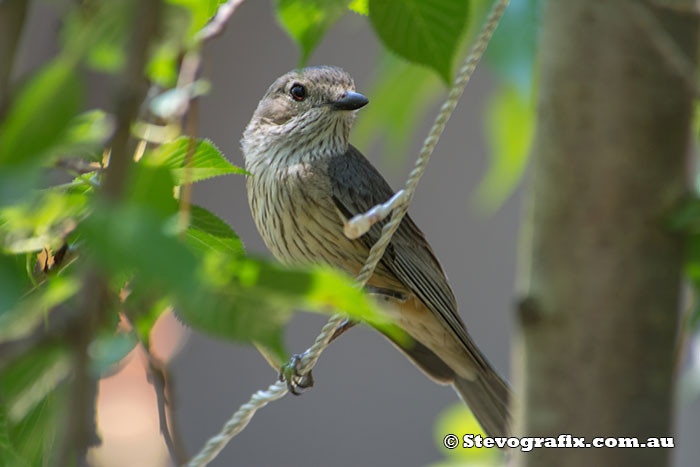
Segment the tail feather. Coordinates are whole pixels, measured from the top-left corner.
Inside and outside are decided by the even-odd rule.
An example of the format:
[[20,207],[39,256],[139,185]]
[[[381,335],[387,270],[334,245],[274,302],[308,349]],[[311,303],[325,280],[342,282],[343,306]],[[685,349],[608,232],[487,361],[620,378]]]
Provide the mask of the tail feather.
[[470,409],[488,437],[504,437],[508,436],[511,418],[509,408],[509,402],[511,398],[511,392],[504,380],[491,368],[488,367],[473,380],[468,380],[457,376],[453,383],[453,387]]

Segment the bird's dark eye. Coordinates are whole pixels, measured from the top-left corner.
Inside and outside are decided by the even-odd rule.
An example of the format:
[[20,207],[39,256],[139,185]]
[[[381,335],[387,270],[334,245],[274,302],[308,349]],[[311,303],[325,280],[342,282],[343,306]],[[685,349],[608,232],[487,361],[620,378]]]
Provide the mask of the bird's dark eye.
[[302,101],[305,99],[306,95],[306,89],[302,84],[296,83],[295,82],[290,89],[290,94],[293,99],[297,101]]

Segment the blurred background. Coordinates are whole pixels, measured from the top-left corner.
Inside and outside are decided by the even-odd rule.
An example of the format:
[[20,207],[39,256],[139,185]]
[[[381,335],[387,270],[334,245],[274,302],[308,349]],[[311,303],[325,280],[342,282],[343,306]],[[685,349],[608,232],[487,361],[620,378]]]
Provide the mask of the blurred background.
[[[374,330],[359,325],[330,346],[314,369],[315,388],[299,397],[289,395],[260,411],[247,428],[227,446],[212,465],[361,466],[429,465],[442,461],[446,454],[435,426],[439,414],[459,401],[453,390],[432,383]],[[487,104],[500,85],[489,65],[478,68],[437,147],[409,213],[425,233],[449,277],[469,331],[495,367],[507,376],[516,289],[517,251],[522,210],[522,188],[514,189],[496,210],[478,200],[477,190],[489,167]],[[235,165],[244,165],[238,141],[260,98],[275,78],[298,65],[299,50],[277,23],[271,1],[248,0],[236,10],[223,35],[206,45],[201,76],[212,82],[211,92],[200,99],[198,135],[212,140]],[[185,329],[171,316],[161,317],[154,339],[157,354],[169,361],[177,420],[188,454],[194,455],[252,393],[273,383],[277,375],[253,347],[214,339]],[[365,17],[347,13],[327,34],[309,60],[309,65],[340,65],[354,77],[358,91],[368,93],[370,105],[358,113],[359,146],[396,189],[403,184],[446,91],[442,84],[435,99],[423,99],[420,82],[415,92],[409,87],[400,102],[408,108],[419,104],[428,106],[403,147],[379,145],[362,130],[363,117],[377,100],[370,91],[385,59],[380,45]],[[119,371],[101,381],[97,414],[104,445],[90,454],[93,464],[108,466],[169,466],[168,452],[160,436],[154,394],[143,369],[143,357],[136,348]],[[269,255],[253,224],[241,175],[216,178],[194,186],[193,201],[229,221],[251,253]],[[30,71],[56,52],[60,21],[56,9],[45,2],[32,2],[15,70],[19,76]],[[694,438],[700,427],[700,402],[678,404],[675,466],[696,466],[700,448]],[[292,353],[307,349],[326,320],[325,316],[297,313],[286,330],[286,346]],[[98,74],[91,76],[89,106],[107,106],[112,98]]]

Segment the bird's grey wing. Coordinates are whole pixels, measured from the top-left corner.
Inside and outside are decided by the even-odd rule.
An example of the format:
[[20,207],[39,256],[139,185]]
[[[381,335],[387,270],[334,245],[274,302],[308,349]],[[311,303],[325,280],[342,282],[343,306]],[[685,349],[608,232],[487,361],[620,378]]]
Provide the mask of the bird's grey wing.
[[[455,333],[476,362],[483,366],[487,364],[467,333],[462,321],[457,313],[456,301],[439,262],[422,233],[407,214],[394,235],[381,262],[404,285],[440,320]],[[346,153],[331,158],[328,168],[333,200],[337,208],[348,218],[367,211],[377,204],[383,203],[393,196],[394,192],[384,178],[356,148],[350,145]],[[381,237],[381,229],[388,219],[374,225],[369,231],[357,240],[365,242],[368,249]]]

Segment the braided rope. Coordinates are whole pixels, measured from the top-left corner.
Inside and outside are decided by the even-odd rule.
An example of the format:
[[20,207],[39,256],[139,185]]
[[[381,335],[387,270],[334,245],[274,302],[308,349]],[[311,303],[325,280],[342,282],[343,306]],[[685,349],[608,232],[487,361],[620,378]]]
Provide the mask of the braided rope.
[[[460,70],[420,152],[414,168],[410,174],[404,189],[403,200],[390,220],[383,228],[381,237],[372,247],[365,264],[356,279],[358,286],[363,287],[373,273],[392,237],[406,213],[420,179],[423,174],[436,144],[444,130],[445,126],[485,50],[493,32],[509,3],[509,0],[496,0],[475,44]],[[284,396],[288,391],[286,382],[278,381],[264,390],[260,390],[253,394],[248,402],[242,405],[233,415],[218,434],[209,439],[203,448],[189,463],[189,467],[205,466],[214,459],[230,440],[245,428],[257,410],[271,402]],[[316,363],[337,329],[345,319],[344,314],[334,314],[323,327],[312,346],[303,353],[298,369],[300,374],[307,374]]]

